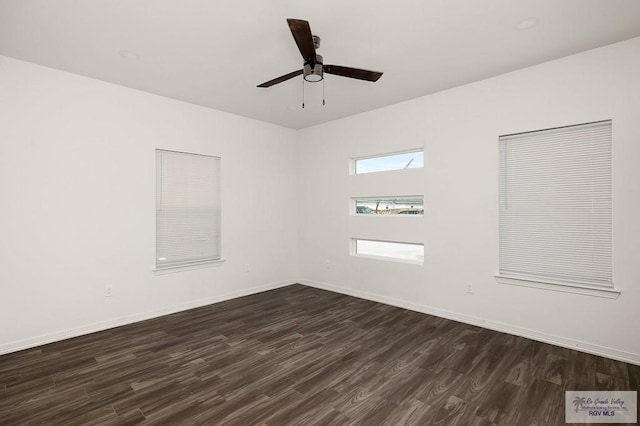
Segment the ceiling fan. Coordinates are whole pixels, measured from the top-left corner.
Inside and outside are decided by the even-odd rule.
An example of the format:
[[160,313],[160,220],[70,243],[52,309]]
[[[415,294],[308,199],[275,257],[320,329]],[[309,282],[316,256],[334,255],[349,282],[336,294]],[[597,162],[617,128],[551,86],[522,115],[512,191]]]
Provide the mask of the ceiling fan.
[[351,78],[375,82],[381,77],[383,73],[379,72],[336,65],[324,65],[323,57],[315,52],[319,48],[320,42],[320,38],[312,34],[308,21],[297,19],[286,19],[294,39],[303,58],[303,68],[284,75],[258,85],[257,87],[267,88],[302,74],[305,81],[312,82],[318,82],[322,80],[325,73]]

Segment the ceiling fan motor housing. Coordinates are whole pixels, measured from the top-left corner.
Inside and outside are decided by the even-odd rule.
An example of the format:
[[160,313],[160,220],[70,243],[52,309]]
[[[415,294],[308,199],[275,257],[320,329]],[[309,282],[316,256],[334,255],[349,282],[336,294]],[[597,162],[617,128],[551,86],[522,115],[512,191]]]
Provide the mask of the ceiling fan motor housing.
[[320,82],[323,78],[323,56],[316,54],[316,59],[315,63],[305,63],[303,67],[303,76],[305,81],[312,82]]

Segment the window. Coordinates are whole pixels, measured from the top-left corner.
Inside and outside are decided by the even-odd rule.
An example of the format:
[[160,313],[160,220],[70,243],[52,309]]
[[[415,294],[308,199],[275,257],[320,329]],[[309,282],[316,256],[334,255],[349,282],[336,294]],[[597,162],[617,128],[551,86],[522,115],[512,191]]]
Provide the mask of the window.
[[611,121],[606,121],[504,136],[500,136],[500,163],[499,200],[500,206],[499,277],[554,285],[587,288],[612,288],[612,223],[611,168]]
[[[419,243],[352,238],[350,252],[351,256],[423,265],[424,260],[424,244]],[[424,197],[420,195],[354,197],[350,199],[351,215],[360,217],[377,215],[412,216],[424,216]],[[352,175],[358,175],[377,172],[420,168],[424,168],[424,153],[422,148],[408,151],[384,154],[363,158],[352,159],[350,167]],[[413,173],[401,173],[394,176],[390,175],[383,177],[371,179],[366,178],[361,182],[376,185],[388,178],[393,177],[392,193],[401,194],[407,194],[401,190],[405,184],[420,176]],[[376,194],[375,187],[369,187],[367,192]],[[393,221],[380,220],[388,224]],[[354,219],[358,221],[369,221],[362,219]],[[352,179],[361,180],[359,176]]]
[[424,165],[423,150],[416,150],[408,152],[389,154],[366,158],[356,159],[354,160],[355,166],[354,168],[355,174],[361,174],[384,171],[400,170],[405,169],[422,168]]
[[221,256],[220,243],[220,158],[209,156],[162,150],[156,150],[156,269],[195,265],[220,260]]
[[389,260],[404,261],[410,263],[415,263],[422,264],[424,260],[424,244],[380,241],[361,239],[354,239],[354,253],[356,256],[380,258]]
[[392,215],[424,215],[424,204],[422,195],[414,197],[399,197],[395,198],[389,197],[375,197],[359,198],[353,199],[354,209],[354,213],[358,215],[373,215],[377,214]]

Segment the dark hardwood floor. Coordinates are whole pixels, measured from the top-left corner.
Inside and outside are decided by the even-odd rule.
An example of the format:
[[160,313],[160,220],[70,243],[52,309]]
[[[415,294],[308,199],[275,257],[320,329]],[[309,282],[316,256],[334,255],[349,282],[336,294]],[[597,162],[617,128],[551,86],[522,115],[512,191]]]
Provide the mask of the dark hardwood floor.
[[0,425],[48,424],[83,424],[334,425],[352,424],[365,425],[492,425],[564,425],[564,390],[639,390],[640,367],[402,309],[299,285],[295,285],[2,356],[0,356]]

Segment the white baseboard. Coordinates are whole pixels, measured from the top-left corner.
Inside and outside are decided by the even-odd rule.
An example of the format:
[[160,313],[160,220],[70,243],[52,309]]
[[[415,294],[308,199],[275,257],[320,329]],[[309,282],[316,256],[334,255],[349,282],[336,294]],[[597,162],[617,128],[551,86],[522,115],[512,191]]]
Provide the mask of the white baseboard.
[[104,321],[97,322],[66,330],[59,331],[31,338],[21,340],[4,344],[0,344],[0,355],[19,351],[75,337],[105,330],[174,313],[191,309],[270,290],[298,283],[295,281],[287,281],[274,283],[262,286],[258,286],[229,293],[196,300],[161,308],[154,310],[116,318]]
[[299,280],[274,283],[250,288],[220,295],[165,307],[151,311],[126,316],[73,328],[4,344],[0,344],[0,355],[10,353],[83,335],[101,331],[137,322],[245,296],[262,292],[298,283],[308,286],[403,308],[501,332],[516,335],[534,340],[638,365],[640,365],[640,354],[632,353],[533,330],[441,309],[368,292],[310,280]]
[[393,298],[374,293],[308,280],[300,280],[299,283],[304,285],[360,298],[440,317],[480,327],[523,337],[557,346],[568,348],[637,365],[640,365],[640,354],[634,353],[580,341],[508,324],[472,316]]

